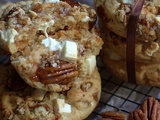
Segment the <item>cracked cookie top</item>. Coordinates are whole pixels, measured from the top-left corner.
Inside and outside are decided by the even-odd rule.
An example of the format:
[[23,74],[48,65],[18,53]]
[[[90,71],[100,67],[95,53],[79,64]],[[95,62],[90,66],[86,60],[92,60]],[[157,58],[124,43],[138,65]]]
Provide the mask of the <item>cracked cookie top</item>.
[[92,75],[96,65],[96,55],[98,55],[100,50],[103,43],[101,38],[98,36],[98,32],[94,25],[96,21],[96,15],[95,11],[88,6],[77,2],[63,1],[53,0],[55,1],[44,1],[36,0],[34,1],[30,1],[15,3],[11,3],[5,7],[1,16],[0,21],[0,47],[6,52],[11,55],[11,63],[16,69],[19,74],[27,83],[33,87],[49,91],[64,91],[69,89],[74,83],[77,79]]
[[[101,21],[103,21],[104,26],[105,26],[116,34],[122,37],[125,37],[126,39],[127,33],[127,27],[129,16],[131,12],[133,6],[136,2],[138,0],[127,0],[129,1],[121,0],[94,0],[95,5],[97,13]],[[160,29],[159,24],[160,26],[160,1],[158,0],[145,0],[141,13],[139,17],[137,28],[137,32],[136,36],[137,40],[144,41],[150,41],[159,40],[160,36],[159,33]]]

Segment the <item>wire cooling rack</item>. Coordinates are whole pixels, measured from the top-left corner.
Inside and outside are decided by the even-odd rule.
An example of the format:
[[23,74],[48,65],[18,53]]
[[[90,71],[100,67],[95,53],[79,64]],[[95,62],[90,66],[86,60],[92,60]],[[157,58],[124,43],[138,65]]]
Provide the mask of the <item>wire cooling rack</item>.
[[101,77],[102,83],[102,89],[100,101],[97,107],[96,108],[86,120],[98,120],[102,117],[99,115],[103,112],[108,111],[116,111],[126,113],[124,114],[128,115],[128,113],[138,108],[145,98],[150,96],[154,97],[159,100],[160,100],[160,89],[159,87],[143,86],[133,84],[125,82],[122,81],[116,78],[115,78],[108,73],[105,68],[104,65],[99,56],[97,58],[97,66],[98,66]]

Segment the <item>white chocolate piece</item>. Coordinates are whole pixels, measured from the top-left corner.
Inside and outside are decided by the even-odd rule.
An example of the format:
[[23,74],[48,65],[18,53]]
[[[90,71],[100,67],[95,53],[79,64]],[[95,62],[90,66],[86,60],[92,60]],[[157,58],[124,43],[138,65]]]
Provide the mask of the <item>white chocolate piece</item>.
[[158,17],[155,17],[155,19],[160,25],[160,16],[156,16]]
[[70,105],[64,102],[66,101],[63,99],[57,99],[55,100],[56,112],[61,113],[71,113],[71,105]]
[[34,110],[35,114],[38,116],[47,116],[49,112],[46,110],[45,106],[37,106]]
[[15,29],[11,28],[11,29],[6,30],[8,31],[1,31],[0,29],[0,41],[3,43],[14,43],[14,39],[17,34],[18,36],[18,33]]
[[134,0],[117,0],[118,2],[125,3],[133,5],[135,4]]
[[93,54],[92,56],[88,57],[86,60],[88,67],[87,66],[88,72],[88,73],[90,76],[93,72],[96,66],[96,58]]
[[78,54],[77,45],[75,42],[69,41],[64,41],[64,43],[62,44],[64,44],[61,54],[61,58],[60,59],[65,61],[72,62],[76,61],[77,59]]
[[84,17],[86,18],[81,19],[82,22],[86,22],[90,21],[90,17],[88,16]]
[[49,47],[51,51],[61,50],[62,48],[62,44],[56,40],[49,37],[47,38],[43,40],[42,39],[42,44],[46,46],[44,47]]
[[54,25],[54,20],[49,21],[51,22],[47,22],[43,24],[41,24],[41,27],[40,25],[39,30],[42,30],[44,33],[46,37],[48,37],[47,30],[48,27]]
[[59,0],[45,0],[45,2],[50,2],[55,3],[61,1]]

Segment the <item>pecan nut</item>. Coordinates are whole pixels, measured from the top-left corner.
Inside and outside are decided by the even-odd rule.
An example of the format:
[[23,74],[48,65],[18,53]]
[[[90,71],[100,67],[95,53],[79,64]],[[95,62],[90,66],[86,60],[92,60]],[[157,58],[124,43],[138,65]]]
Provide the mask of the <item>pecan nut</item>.
[[138,110],[134,110],[134,111],[130,113],[129,118],[128,120],[159,120],[160,118],[160,105],[158,101],[157,99],[156,101],[156,99],[152,97],[147,97],[149,98],[145,99]]
[[144,101],[141,105],[140,108],[145,115],[146,113],[147,118],[150,120],[155,120],[158,119],[156,120],[160,119],[160,114],[159,116],[160,110],[160,105],[158,101],[159,100],[154,99],[156,98],[150,97],[145,100]]
[[73,81],[73,80],[78,74],[79,73],[77,69],[76,68],[76,64],[64,62],[60,62],[58,66],[57,64],[57,67],[45,66],[47,67],[38,69],[37,74],[38,77],[41,82],[45,84],[65,84],[70,82]]
[[129,114],[129,116],[128,120],[148,120],[147,116],[141,111],[143,110],[138,109],[136,110],[135,110]]
[[102,119],[100,120],[126,120],[126,115],[123,113],[116,112],[110,111],[105,112],[101,113]]

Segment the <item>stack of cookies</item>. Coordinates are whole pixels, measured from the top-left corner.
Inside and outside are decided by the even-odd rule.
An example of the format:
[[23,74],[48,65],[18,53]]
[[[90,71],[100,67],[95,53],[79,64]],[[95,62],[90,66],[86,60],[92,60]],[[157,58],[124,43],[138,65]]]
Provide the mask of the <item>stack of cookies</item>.
[[[99,17],[99,25],[101,29],[103,38],[105,43],[103,47],[102,54],[102,58],[106,65],[106,68],[115,76],[123,80],[128,81],[126,60],[127,56],[126,55],[127,50],[126,52],[127,30],[130,29],[134,29],[132,28],[128,28],[128,24],[132,9],[135,4],[138,0],[94,0],[95,7],[98,15]],[[139,17],[136,30],[135,49],[135,65],[136,81],[134,81],[138,84],[145,85],[160,86],[160,46],[159,48],[160,42],[160,1],[158,0],[145,0],[140,14]]]
[[80,120],[84,119],[93,111],[99,100],[101,89],[101,81],[96,65],[96,55],[98,55],[103,43],[102,39],[98,36],[98,32],[94,26],[96,22],[96,12],[88,6],[77,2],[53,0],[33,0],[35,1],[30,1],[14,3],[9,3],[1,7],[0,8],[0,43],[1,55],[10,55],[10,63],[0,66],[0,107],[0,118],[4,120],[55,120]]

